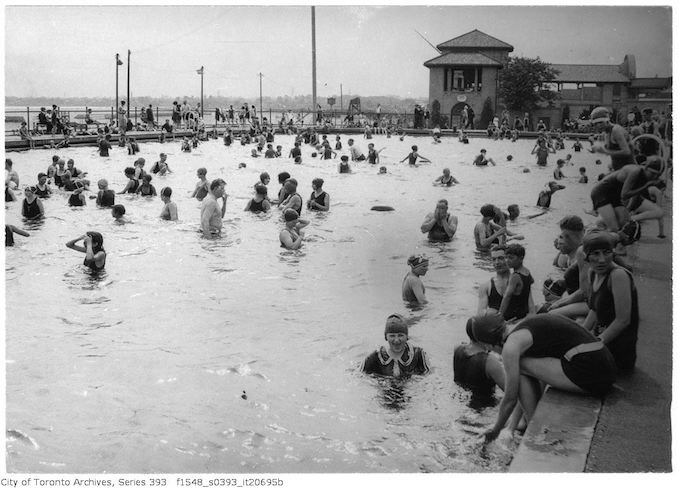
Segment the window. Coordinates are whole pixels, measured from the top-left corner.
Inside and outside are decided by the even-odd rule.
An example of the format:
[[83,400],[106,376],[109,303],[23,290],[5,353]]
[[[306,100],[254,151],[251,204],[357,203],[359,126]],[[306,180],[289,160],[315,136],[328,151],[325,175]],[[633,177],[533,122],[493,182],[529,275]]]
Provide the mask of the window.
[[620,97],[621,95],[621,85],[619,84],[614,84],[613,86],[613,90],[612,92],[614,97]]
[[444,82],[444,86],[446,87],[450,86],[450,90],[463,92],[470,91],[480,91],[482,84],[482,69],[459,67],[453,67],[449,69],[449,77],[448,74],[448,70],[445,71]]

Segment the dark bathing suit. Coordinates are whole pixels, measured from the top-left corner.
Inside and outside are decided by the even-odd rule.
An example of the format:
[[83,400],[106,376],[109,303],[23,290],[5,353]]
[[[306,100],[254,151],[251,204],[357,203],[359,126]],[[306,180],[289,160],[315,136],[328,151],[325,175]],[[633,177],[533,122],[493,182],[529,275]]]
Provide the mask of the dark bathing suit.
[[[447,242],[451,241],[451,238],[445,230],[441,224],[436,221],[433,226],[428,233],[428,239],[432,241],[442,241]],[[446,217],[449,217],[449,213]]]
[[383,346],[371,353],[364,361],[361,367],[362,372],[377,374],[385,376],[393,376],[394,366],[394,362],[398,360],[398,366],[403,376],[414,374],[424,374],[428,372],[429,368],[422,349],[408,344],[400,359],[391,358]]
[[[628,371],[634,368],[636,359],[636,345],[639,319],[637,293],[632,274],[625,270],[631,280],[632,301],[631,306],[631,316],[630,323],[622,330],[620,334],[607,345],[614,358],[619,370]],[[597,323],[593,331],[597,336],[608,327],[615,318],[615,309],[614,298],[609,281],[610,274],[605,277],[598,290],[593,290],[593,276],[591,271],[590,280],[590,296],[587,301],[590,309],[596,311]]]
[[104,260],[104,264],[100,267],[102,268],[97,267],[96,263],[94,259],[90,260],[89,261],[86,257],[83,263],[83,264],[89,268],[93,271],[98,271],[102,270],[105,266],[105,258]]
[[257,202],[253,199],[252,198],[250,202],[249,211],[250,211],[255,213],[264,211],[263,204],[263,200],[259,202]]
[[309,201],[315,202],[318,204],[322,206],[326,206],[325,200],[325,196],[328,195],[323,191],[321,194],[316,197],[314,191],[309,198]]
[[454,381],[464,386],[467,386],[473,389],[484,390],[491,390],[494,386],[494,381],[487,377],[486,370],[486,363],[489,352],[482,350],[475,351],[471,353],[467,352],[466,347],[461,347],[454,352]]
[[564,374],[576,385],[588,392],[595,395],[601,395],[607,392],[615,380],[615,369],[614,359],[608,349],[589,332],[570,319],[557,315],[541,314],[529,317],[522,321],[511,333],[521,330],[528,330],[532,337],[533,344],[523,353],[523,357],[542,358],[555,358],[560,359]]
[[23,214],[26,219],[33,219],[37,218],[42,214],[38,205],[38,199],[36,198],[31,204],[26,200],[23,201]]

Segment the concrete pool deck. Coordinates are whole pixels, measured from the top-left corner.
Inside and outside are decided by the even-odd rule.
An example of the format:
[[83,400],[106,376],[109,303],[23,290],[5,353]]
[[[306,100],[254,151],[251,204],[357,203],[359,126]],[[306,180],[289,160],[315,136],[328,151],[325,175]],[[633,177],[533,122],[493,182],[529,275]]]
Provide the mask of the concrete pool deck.
[[638,357],[634,374],[617,378],[614,390],[602,400],[570,394],[549,389],[540,403],[511,464],[509,472],[665,473],[672,471],[671,456],[672,334],[672,201],[665,200],[665,239],[658,239],[656,221],[646,221],[642,226],[643,237],[629,252],[628,258],[634,269],[634,276],[640,307],[640,322],[637,349]]

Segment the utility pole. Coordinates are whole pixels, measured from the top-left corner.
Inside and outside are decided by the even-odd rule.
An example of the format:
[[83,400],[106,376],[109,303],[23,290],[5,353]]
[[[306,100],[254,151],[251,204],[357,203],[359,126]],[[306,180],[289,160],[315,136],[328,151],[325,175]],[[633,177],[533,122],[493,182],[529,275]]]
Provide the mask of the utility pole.
[[313,118],[313,123],[315,123],[316,117],[317,100],[316,85],[316,45],[315,22],[315,7],[313,6],[311,7],[312,21],[312,86],[312,102],[313,106],[312,110]]
[[128,48],[128,55],[127,76],[127,118],[129,119],[131,114],[130,113],[131,106],[130,105],[130,58],[131,52]]
[[343,110],[343,84],[340,84],[340,106],[342,112]]
[[120,54],[116,53],[116,93],[115,112],[115,116],[116,126],[120,127],[119,126],[118,109],[119,103],[119,87],[118,78],[119,66],[123,64],[123,62],[119,59],[119,55]]
[[260,71],[259,75],[260,81],[260,93],[259,100],[260,104],[259,111],[260,124],[263,128],[263,120],[262,99],[262,79],[263,75]]

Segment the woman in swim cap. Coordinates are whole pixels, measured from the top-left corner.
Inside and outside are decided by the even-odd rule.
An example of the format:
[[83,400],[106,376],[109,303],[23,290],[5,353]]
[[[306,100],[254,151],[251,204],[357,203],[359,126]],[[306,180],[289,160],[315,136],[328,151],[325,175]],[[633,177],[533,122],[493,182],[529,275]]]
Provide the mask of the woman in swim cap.
[[627,372],[634,368],[636,359],[636,347],[639,317],[637,293],[632,274],[624,268],[614,263],[614,236],[606,232],[595,231],[588,234],[583,240],[583,252],[592,272],[589,276],[588,299],[590,310],[582,326],[591,332],[609,348],[620,371]]
[[[86,254],[83,264],[93,271],[98,271],[104,268],[106,260],[106,252],[103,247],[103,236],[98,232],[91,231],[66,243],[66,247]],[[82,239],[83,243],[83,246],[75,244]]]
[[364,359],[359,370],[366,373],[397,377],[408,376],[414,374],[425,374],[429,372],[429,365],[424,351],[419,347],[413,346],[408,343],[408,325],[400,314],[392,314],[387,318],[384,333],[384,337],[389,347],[381,346]]
[[425,288],[420,277],[425,275],[428,270],[429,259],[421,255],[417,256],[412,255],[407,262],[411,269],[406,275],[403,280],[402,287],[402,299],[412,304],[426,304],[427,302],[425,295]]
[[542,391],[540,382],[561,390],[598,396],[605,394],[615,381],[615,368],[613,356],[603,343],[574,321],[560,315],[538,314],[526,318],[518,324],[507,324],[500,315],[475,316],[471,325],[473,335],[477,341],[501,352],[505,373],[505,394],[501,402],[495,425],[484,434],[486,441],[492,441],[497,437],[509,418],[519,399],[528,423],[532,417]]

